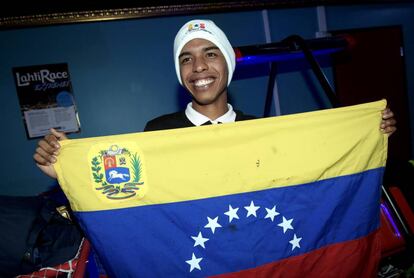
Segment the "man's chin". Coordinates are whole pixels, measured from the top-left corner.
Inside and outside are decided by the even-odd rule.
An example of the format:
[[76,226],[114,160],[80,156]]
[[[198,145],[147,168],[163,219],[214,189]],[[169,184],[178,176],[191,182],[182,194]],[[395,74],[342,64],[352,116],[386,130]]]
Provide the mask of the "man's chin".
[[214,103],[214,100],[208,99],[200,99],[192,98],[193,102],[194,103],[200,106],[206,106]]
[[200,105],[207,105],[215,101],[215,98],[210,94],[212,93],[205,91],[207,92],[191,92],[191,94],[193,102],[195,102]]
[[221,93],[217,93],[214,89],[213,91],[207,91],[203,92],[199,91],[195,92],[194,91],[190,91],[192,98],[193,103],[198,104],[196,105],[204,106],[222,102],[223,101],[227,103],[227,98],[225,95],[226,91],[222,91]]

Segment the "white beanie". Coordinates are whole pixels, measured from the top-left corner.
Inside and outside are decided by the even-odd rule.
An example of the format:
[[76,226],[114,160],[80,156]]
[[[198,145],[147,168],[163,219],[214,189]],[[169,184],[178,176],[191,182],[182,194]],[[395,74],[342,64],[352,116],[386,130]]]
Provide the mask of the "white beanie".
[[185,44],[194,39],[204,39],[209,41],[215,44],[219,49],[222,53],[226,61],[228,70],[228,80],[227,85],[229,85],[231,81],[235,68],[236,62],[235,57],[235,53],[229,41],[224,33],[213,21],[209,20],[199,19],[195,19],[197,20],[192,20],[183,25],[176,35],[174,42],[174,60],[176,72],[179,81],[181,85],[183,84],[181,78],[180,73],[180,69],[179,56],[183,47],[185,46]]

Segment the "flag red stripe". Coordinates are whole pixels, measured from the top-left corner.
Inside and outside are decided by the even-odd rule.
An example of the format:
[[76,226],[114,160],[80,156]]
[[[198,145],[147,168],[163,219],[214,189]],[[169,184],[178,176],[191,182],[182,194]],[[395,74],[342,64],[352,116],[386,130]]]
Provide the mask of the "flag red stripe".
[[380,239],[378,229],[367,236],[358,239],[330,245],[305,254],[289,258],[255,268],[241,271],[214,276],[213,277],[227,278],[262,277],[308,277],[306,278],[319,277],[377,277],[378,266],[381,253]]

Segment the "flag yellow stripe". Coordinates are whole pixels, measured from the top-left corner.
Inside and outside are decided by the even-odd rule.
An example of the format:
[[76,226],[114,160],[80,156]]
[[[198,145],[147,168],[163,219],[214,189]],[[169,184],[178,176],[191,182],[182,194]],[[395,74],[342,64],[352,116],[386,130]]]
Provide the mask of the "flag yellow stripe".
[[[121,208],[184,201],[300,184],[356,173],[384,166],[387,153],[387,136],[380,132],[381,111],[386,107],[386,100],[340,108],[218,125],[90,138],[69,140],[62,141],[61,153],[55,166],[59,182],[75,211],[88,211]],[[95,152],[102,146],[128,146],[128,150],[137,150],[142,166],[142,186],[141,195],[121,200],[114,200],[106,198],[93,182],[91,170],[91,149]]]

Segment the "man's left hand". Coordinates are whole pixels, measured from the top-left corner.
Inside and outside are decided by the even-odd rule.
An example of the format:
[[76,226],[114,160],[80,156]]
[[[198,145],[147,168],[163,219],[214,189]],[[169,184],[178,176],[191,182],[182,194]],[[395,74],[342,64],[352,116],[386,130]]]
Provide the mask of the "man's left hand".
[[384,133],[388,135],[391,135],[397,130],[396,125],[397,122],[394,117],[394,113],[388,108],[387,108],[382,111],[382,120],[380,126],[380,130]]

